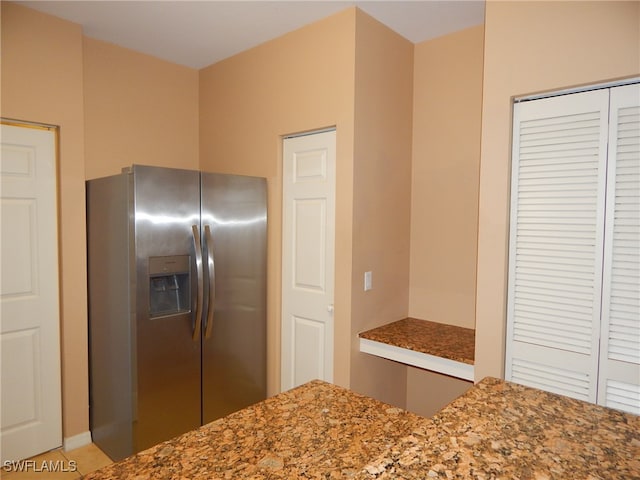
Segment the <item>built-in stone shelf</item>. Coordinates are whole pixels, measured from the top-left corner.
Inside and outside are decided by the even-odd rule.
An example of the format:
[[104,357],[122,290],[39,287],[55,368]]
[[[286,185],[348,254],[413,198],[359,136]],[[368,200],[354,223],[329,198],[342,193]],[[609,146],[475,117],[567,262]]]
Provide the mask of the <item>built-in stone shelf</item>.
[[363,332],[359,334],[360,351],[398,362],[470,381],[474,381],[475,330],[471,329],[412,318],[406,318]]

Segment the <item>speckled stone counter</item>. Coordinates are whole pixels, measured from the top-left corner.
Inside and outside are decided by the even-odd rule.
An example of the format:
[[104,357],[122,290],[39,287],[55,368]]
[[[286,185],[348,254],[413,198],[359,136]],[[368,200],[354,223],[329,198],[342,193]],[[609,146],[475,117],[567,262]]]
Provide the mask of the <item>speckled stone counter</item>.
[[409,436],[405,437],[377,459],[367,465],[358,479],[423,479],[427,478],[486,479],[631,480],[640,478],[640,417],[557,395],[491,378],[487,378],[442,410],[429,421],[421,423]]
[[471,329],[412,318],[406,318],[358,334],[363,338],[451,360],[468,364],[474,364],[475,340],[475,331]]
[[409,434],[423,420],[419,416],[324,382],[314,381],[271,398],[168,441],[86,476],[86,480],[203,479],[240,479],[347,478],[355,476],[365,464],[389,449],[395,442]]
[[488,377],[429,420],[324,382],[314,381],[233,414],[88,475],[85,480],[136,479],[310,479],[352,478],[357,480],[450,478],[467,479],[636,479],[640,478],[640,417],[494,379]]

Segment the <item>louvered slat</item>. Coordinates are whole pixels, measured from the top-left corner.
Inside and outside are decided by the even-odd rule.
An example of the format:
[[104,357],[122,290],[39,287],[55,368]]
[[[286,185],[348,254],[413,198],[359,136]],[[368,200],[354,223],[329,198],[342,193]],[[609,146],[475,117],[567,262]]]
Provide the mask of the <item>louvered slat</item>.
[[511,380],[524,385],[583,400],[589,400],[589,387],[591,381],[588,374],[577,372],[562,368],[551,367],[544,364],[525,360],[518,358],[513,358],[513,371]]
[[609,407],[633,413],[640,416],[640,385],[612,380],[606,380],[606,386],[605,405]]

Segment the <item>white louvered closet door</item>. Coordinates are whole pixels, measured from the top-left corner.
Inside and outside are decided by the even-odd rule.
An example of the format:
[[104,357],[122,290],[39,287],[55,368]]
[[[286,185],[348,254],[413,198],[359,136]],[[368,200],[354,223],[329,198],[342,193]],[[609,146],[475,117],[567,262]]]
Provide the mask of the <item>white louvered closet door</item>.
[[640,414],[640,84],[634,84],[524,102],[514,105],[510,243],[507,321],[506,377],[510,381]]
[[600,90],[521,103],[514,106],[513,152],[512,177],[506,372],[508,380],[595,403],[597,393],[598,353],[604,226],[604,202],[606,175],[608,104],[608,91]]
[[640,414],[640,85],[636,84],[611,89],[609,132],[608,179],[606,205],[602,322],[598,403],[608,406]]

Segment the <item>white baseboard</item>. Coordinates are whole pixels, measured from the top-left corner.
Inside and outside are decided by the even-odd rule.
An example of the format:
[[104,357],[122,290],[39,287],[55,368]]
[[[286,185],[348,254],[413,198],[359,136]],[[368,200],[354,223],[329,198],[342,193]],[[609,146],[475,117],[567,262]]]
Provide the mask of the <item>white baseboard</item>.
[[92,443],[91,431],[87,431],[70,437],[65,437],[63,440],[63,447],[64,451],[69,451]]

